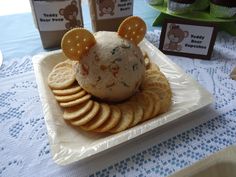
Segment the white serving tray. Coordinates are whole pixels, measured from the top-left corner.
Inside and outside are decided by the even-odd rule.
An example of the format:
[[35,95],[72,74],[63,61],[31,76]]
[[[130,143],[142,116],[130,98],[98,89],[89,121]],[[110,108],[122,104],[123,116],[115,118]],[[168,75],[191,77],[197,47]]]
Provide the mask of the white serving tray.
[[47,84],[47,77],[48,75],[56,64],[66,59],[61,50],[40,54],[33,57],[33,62],[39,94],[43,107],[44,116],[48,133],[51,150],[54,161],[58,164],[63,165],[89,158],[123,143],[131,140],[139,136],[152,130],[177,120],[183,116],[209,105],[213,101],[210,93],[203,88],[194,80],[189,76],[179,67],[175,64],[165,55],[145,39],[141,42],[140,47],[147,52],[151,60],[157,64],[169,80],[173,94],[172,105],[168,112],[134,127],[125,131],[115,134],[98,134],[86,132],[68,125],[63,119],[62,115],[63,113]]

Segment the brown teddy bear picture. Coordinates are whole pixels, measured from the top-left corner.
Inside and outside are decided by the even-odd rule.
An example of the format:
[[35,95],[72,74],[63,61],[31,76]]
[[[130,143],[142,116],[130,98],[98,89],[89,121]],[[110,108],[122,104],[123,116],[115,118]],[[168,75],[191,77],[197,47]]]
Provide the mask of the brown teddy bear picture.
[[167,50],[176,51],[180,51],[182,50],[182,46],[180,44],[183,40],[184,38],[188,37],[189,33],[188,31],[183,31],[179,26],[175,24],[171,24],[170,27],[169,32],[168,30],[167,36],[170,42],[164,45],[164,49]]
[[99,12],[100,10],[99,16],[104,16],[102,15],[108,14],[112,16],[114,15],[114,12],[116,0],[97,0],[98,8],[99,6]]
[[78,11],[77,2],[74,0],[72,1],[71,2],[71,3],[64,8],[62,8],[59,10],[59,14],[61,15],[68,21],[65,25],[65,26],[67,29],[71,29],[77,27],[79,27],[81,24],[80,20],[77,20]]

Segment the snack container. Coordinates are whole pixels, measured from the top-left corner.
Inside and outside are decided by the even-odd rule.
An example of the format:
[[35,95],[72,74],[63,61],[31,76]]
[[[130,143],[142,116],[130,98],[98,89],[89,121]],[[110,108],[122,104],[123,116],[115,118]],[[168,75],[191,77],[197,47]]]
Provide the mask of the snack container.
[[223,18],[230,18],[236,15],[236,1],[232,0],[211,0],[210,7],[210,15],[214,17]]
[[180,14],[188,12],[191,12],[193,9],[194,4],[195,0],[168,0],[167,3],[167,9],[170,14]]
[[83,22],[81,6],[81,1],[79,0],[30,0],[31,8],[34,21],[36,27],[39,31],[43,47],[46,48],[53,48],[60,47],[61,40],[63,36],[68,30],[73,28],[76,27],[83,27]]
[[92,25],[92,28],[94,32],[99,31],[117,31],[118,28],[122,21],[128,17],[133,15],[133,5],[134,1],[132,0],[88,0],[89,4],[90,13]]

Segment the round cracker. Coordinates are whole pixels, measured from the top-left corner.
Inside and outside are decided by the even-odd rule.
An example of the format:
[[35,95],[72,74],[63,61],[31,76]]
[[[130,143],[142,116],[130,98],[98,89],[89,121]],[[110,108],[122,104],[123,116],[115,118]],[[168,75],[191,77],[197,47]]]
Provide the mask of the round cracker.
[[161,78],[165,78],[164,74],[160,71],[148,70],[150,71],[146,71],[145,74],[145,80],[147,78],[156,77],[156,80],[159,80]]
[[131,99],[131,101],[136,101],[142,108],[144,112],[142,121],[143,121],[147,120],[151,118],[154,106],[154,102],[153,101],[149,95],[145,94],[142,92],[138,92],[138,93],[134,95]]
[[161,106],[161,101],[159,97],[159,96],[160,95],[155,92],[151,90],[147,90],[145,91],[144,92],[144,93],[149,94],[154,101],[154,107],[153,112],[151,116],[152,118],[159,114]]
[[74,83],[75,79],[75,74],[73,70],[71,68],[67,67],[61,67],[51,71],[53,72],[51,72],[48,76],[48,85],[53,89],[63,89],[68,87]]
[[138,104],[136,103],[138,102],[129,101],[128,103],[131,105],[134,112],[134,119],[129,127],[132,127],[136,125],[140,122],[142,121],[144,113],[143,108]]
[[69,95],[55,96],[55,99],[59,102],[67,102],[75,100],[84,96],[87,92],[84,90],[82,90],[78,92],[73,94]]
[[81,126],[81,128],[87,131],[90,131],[96,129],[100,126],[109,118],[110,114],[111,111],[109,106],[106,104],[102,103],[101,102],[99,111],[93,119],[86,124]]
[[160,72],[160,70],[156,70],[155,68],[155,70],[151,69],[147,69],[145,72],[145,77],[150,76],[148,75],[153,75],[161,73]]
[[145,78],[141,85],[141,89],[145,92],[146,91],[152,90],[152,92],[154,92],[159,95],[160,101],[160,109],[159,113],[161,114],[162,113],[167,112],[171,104],[171,100],[172,94],[170,86],[168,81],[164,74],[161,72],[157,72],[159,73],[154,73],[154,74],[148,77],[145,77]]
[[156,87],[152,89],[154,90],[154,91],[159,94],[160,99],[160,103],[161,105],[159,113],[161,114],[167,112],[169,109],[171,105],[171,100],[172,94],[170,89],[164,89],[161,87]]
[[109,131],[109,132],[114,133],[120,132],[127,129],[131,124],[134,118],[134,115],[133,110],[131,106],[131,105],[128,104],[124,102],[123,104],[119,104],[117,105],[121,111],[121,119],[117,125],[113,128],[110,130]]
[[160,87],[164,89],[168,89],[169,88],[169,84],[166,80],[162,79],[161,80],[151,81],[143,83],[140,88],[143,90],[150,89],[148,88],[153,88]]
[[74,63],[70,60],[68,59],[64,61],[59,63],[52,68],[55,69],[62,67],[67,67],[72,68],[72,64]]
[[92,109],[85,114],[81,116],[71,120],[70,122],[72,125],[79,126],[83,125],[87,123],[92,119],[95,117],[98,112],[100,108],[100,104],[96,102],[94,102]]
[[146,33],[147,28],[145,22],[139,17],[135,16],[131,16],[131,17],[126,18],[120,25],[118,29],[118,35],[119,35],[124,38],[132,42],[137,45],[138,44],[142,41]]
[[71,120],[81,116],[90,110],[91,110],[91,109],[93,106],[93,102],[94,101],[90,100],[86,102],[73,107],[67,108],[65,109],[63,114],[63,118],[67,120]]
[[81,91],[82,88],[78,85],[74,85],[70,87],[65,89],[55,90],[57,89],[51,91],[55,94],[53,95],[60,96],[64,96],[74,94],[80,91]]
[[171,102],[172,94],[170,87],[166,88],[161,87],[157,86],[153,87],[148,89],[154,92],[159,95],[160,101],[160,109],[159,114],[160,114],[164,113],[168,111],[171,105],[172,101]]
[[96,43],[96,41],[92,33],[91,33],[87,30],[83,28],[75,28],[71,30],[70,30],[63,36],[61,44],[61,47],[66,57],[67,56],[69,59],[74,60],[80,60],[81,56],[82,56],[87,53],[92,46]]
[[167,79],[163,73],[159,72],[150,74],[145,73],[145,77],[142,83],[141,84],[140,88],[144,90],[147,88],[156,87],[156,86],[166,88],[170,87],[169,86],[169,84]]
[[67,102],[63,102],[59,103],[61,107],[62,107],[66,108],[75,106],[83,103],[88,101],[89,99],[90,101],[91,95],[89,94],[87,94],[77,99]]
[[160,69],[158,65],[152,62],[150,62],[150,64],[147,69],[148,70],[156,70],[160,71]]
[[120,109],[116,106],[114,105],[110,105],[111,111],[111,113],[109,117],[102,125],[97,128],[98,129],[92,130],[95,132],[106,132],[110,130],[116,126],[120,120],[121,118],[121,113]]

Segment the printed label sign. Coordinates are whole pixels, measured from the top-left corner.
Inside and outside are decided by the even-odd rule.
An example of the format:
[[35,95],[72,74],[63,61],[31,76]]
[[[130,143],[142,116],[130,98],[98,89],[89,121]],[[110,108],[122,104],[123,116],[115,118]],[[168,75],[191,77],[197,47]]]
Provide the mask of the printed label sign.
[[199,22],[185,21],[176,20],[172,19],[173,20],[166,20],[164,25],[163,26],[160,43],[160,50],[167,54],[178,55],[198,58],[209,59],[211,55],[215,41],[216,35],[216,27],[213,25]]
[[75,0],[67,0],[63,1],[35,1],[33,2],[35,11],[35,14],[39,30],[42,31],[53,31],[71,29],[75,27],[83,26],[82,25],[82,18],[80,10],[80,4]]
[[96,4],[97,18],[98,20],[116,18],[123,17],[132,15],[133,13],[133,0],[96,0]]

